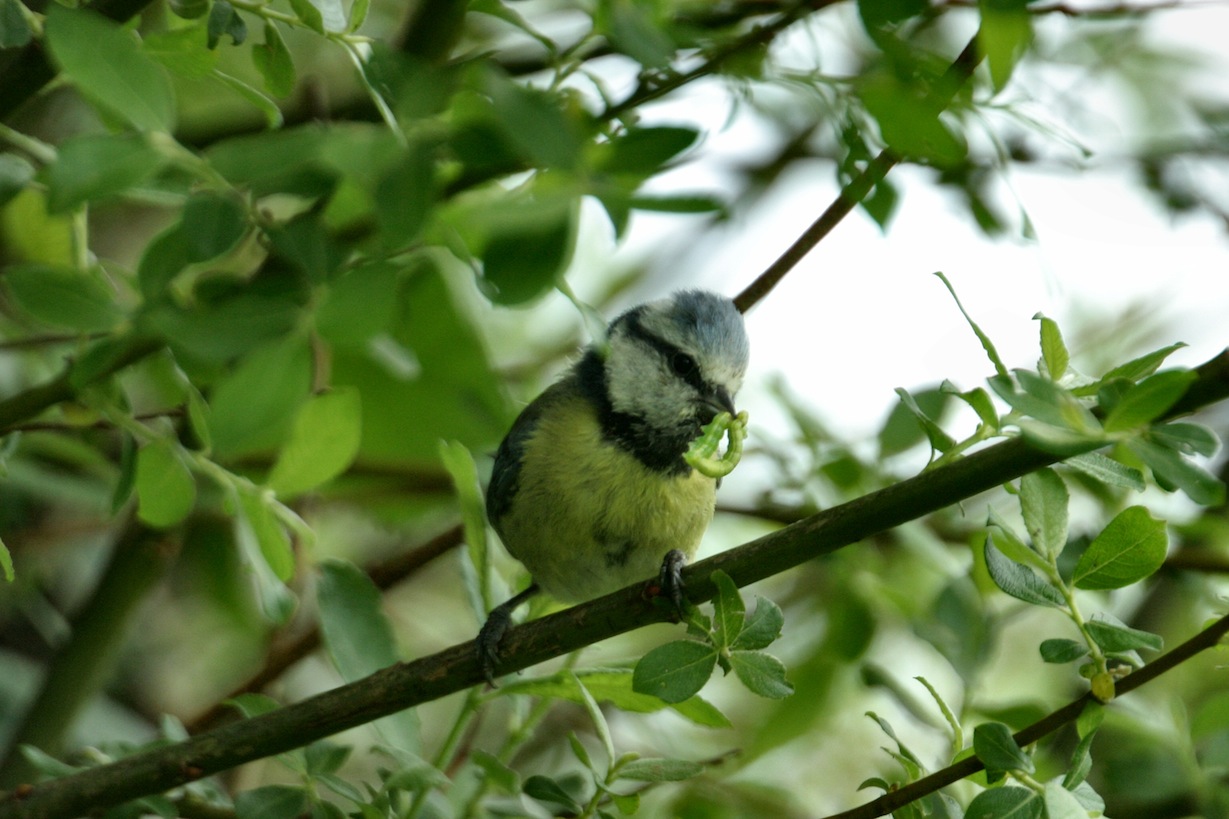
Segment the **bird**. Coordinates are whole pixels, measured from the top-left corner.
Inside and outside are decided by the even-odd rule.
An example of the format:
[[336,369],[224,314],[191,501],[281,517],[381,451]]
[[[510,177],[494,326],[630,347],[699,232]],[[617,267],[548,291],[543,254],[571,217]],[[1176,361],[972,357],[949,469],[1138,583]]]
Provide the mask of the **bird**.
[[683,457],[691,443],[721,411],[736,415],[734,399],[743,382],[749,358],[749,342],[741,313],[730,298],[704,290],[685,290],[628,309],[609,323],[604,338],[588,346],[562,377],[521,410],[496,452],[486,498],[487,517],[509,553],[525,566],[532,579],[528,587],[491,611],[478,636],[477,649],[484,676],[493,685],[500,644],[516,608],[541,591],[566,604],[589,600],[639,581],[658,577],[660,595],[667,596],[681,616],[684,604],[681,570],[694,553],[714,513],[717,480],[696,470]]

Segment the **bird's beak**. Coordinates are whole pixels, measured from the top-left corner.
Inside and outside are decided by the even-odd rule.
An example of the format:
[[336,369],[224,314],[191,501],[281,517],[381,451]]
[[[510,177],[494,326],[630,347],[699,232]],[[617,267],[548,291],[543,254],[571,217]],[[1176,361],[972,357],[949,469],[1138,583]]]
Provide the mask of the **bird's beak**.
[[731,416],[736,416],[737,412],[732,399],[727,390],[723,387],[718,387],[705,401],[705,408],[711,410],[711,415],[706,419],[706,423],[710,421],[719,413],[723,411],[729,412]]

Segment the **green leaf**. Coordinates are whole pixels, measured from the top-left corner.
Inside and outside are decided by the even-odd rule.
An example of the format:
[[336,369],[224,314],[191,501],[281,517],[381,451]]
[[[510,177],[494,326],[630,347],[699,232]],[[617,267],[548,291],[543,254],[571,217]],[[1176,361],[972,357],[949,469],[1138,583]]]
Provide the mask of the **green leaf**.
[[280,129],[284,122],[283,114],[275,102],[255,87],[241,79],[218,70],[213,70],[212,76],[254,106],[264,115],[266,124],[269,129]]
[[265,22],[263,43],[252,46],[252,56],[253,64],[262,77],[266,91],[271,95],[278,98],[288,97],[294,90],[296,82],[296,73],[292,56],[276,25],[270,21]]
[[492,74],[486,86],[502,131],[524,156],[537,166],[570,169],[579,164],[581,143],[573,123],[559,106],[559,96],[536,89],[524,87],[499,75]]
[[988,722],[977,726],[974,730],[973,749],[978,759],[985,765],[988,778],[998,779],[992,775],[1008,771],[1020,771],[1031,774],[1035,769],[1032,757],[1025,753],[1016,742],[1009,727],[1000,722]]
[[295,14],[307,27],[320,34],[325,32],[323,17],[319,9],[309,0],[290,0],[290,4]]
[[429,145],[414,141],[380,180],[376,189],[375,199],[383,240],[390,247],[396,248],[408,246],[415,240],[426,223],[436,198],[434,154]]
[[479,283],[485,295],[497,304],[512,305],[524,303],[541,295],[553,287],[570,262],[575,242],[577,202],[522,202],[515,211],[510,209],[498,214],[491,226],[491,233],[482,253],[483,263],[482,276]]
[[47,9],[46,34],[51,54],[65,76],[91,101],[120,116],[138,129],[167,132],[173,130],[175,122],[175,101],[171,85],[162,68],[142,51],[134,35],[93,11],[70,9],[55,2]]
[[235,197],[208,193],[192,195],[185,204],[181,224],[181,229],[188,262],[193,263],[208,261],[229,252],[247,232],[249,225],[245,208]]
[[357,454],[361,441],[361,405],[359,392],[354,387],[342,387],[332,392],[313,397],[301,406],[292,424],[289,437],[280,452],[266,483],[275,493],[284,498],[300,494],[325,483],[345,471]]
[[1040,577],[1029,568],[1005,557],[993,544],[993,539],[988,532],[984,551],[987,568],[994,583],[1004,592],[1018,599],[1036,605],[1058,607],[1065,605],[1065,601],[1060,591],[1050,583]]
[[60,145],[55,162],[47,168],[46,179],[49,191],[48,210],[52,213],[67,212],[88,201],[93,201],[128,190],[150,176],[163,162],[162,156],[141,133],[113,135],[89,134],[70,138]]
[[[4,207],[12,199],[25,190],[35,175],[34,166],[25,158],[12,153],[0,153],[0,208]],[[17,0],[8,0],[14,2]]]
[[19,48],[25,45],[32,39],[33,33],[31,29],[19,0],[0,0],[0,49],[12,49]]
[[1130,382],[1135,382],[1155,372],[1168,356],[1177,350],[1187,346],[1184,342],[1178,342],[1139,357],[1111,369],[1095,382],[1075,388],[1072,391],[1079,396],[1094,396],[1107,384],[1120,379]]
[[964,308],[951,283],[941,271],[936,271],[935,275],[941,280],[951,295],[962,315],[979,340],[990,361],[994,367],[997,375],[1004,378],[1008,378],[1008,371],[991,340],[972,319]]
[[[218,51],[207,49],[208,27],[201,21],[194,25],[182,28],[175,28],[151,33],[145,36],[143,47],[146,53],[174,74],[188,79],[199,80],[210,76],[219,61]],[[207,1],[202,4],[207,11],[209,5]]]
[[277,579],[284,582],[294,576],[295,560],[290,540],[272,505],[275,501],[263,492],[242,491],[238,493],[239,502],[240,522],[246,525],[258,549],[260,558]]
[[393,321],[397,306],[397,292],[398,278],[396,269],[390,265],[376,263],[348,270],[329,282],[326,293],[318,304],[314,323],[316,330],[332,344],[362,345],[373,337],[388,330]]
[[[923,426],[926,422],[937,426],[933,419],[941,418],[948,400],[949,390],[929,388],[908,394],[898,388],[897,392],[902,400],[893,406],[878,434],[878,441],[881,454],[885,456],[906,451],[927,436],[928,432]],[[910,395],[913,405],[906,404],[904,395]]]
[[682,781],[703,773],[704,767],[701,763],[678,759],[664,758],[642,758],[634,760],[619,768],[617,772],[617,779],[645,782],[665,782]]
[[1077,641],[1066,639],[1046,639],[1040,645],[1040,653],[1044,662],[1058,664],[1071,662],[1088,654],[1089,650],[1086,644]]
[[521,782],[519,774],[492,754],[481,749],[474,749],[470,756],[470,760],[483,771],[487,785],[494,785],[496,790],[506,794],[515,794],[521,790]]
[[210,7],[210,0],[170,0],[169,4],[172,11],[178,16],[184,19],[197,19],[204,16],[208,11]]
[[774,602],[756,594],[756,609],[745,621],[739,634],[730,646],[734,650],[757,650],[767,647],[780,636],[784,620],[783,612]]
[[1043,795],[1046,819],[1087,819],[1089,815],[1083,806],[1073,793],[1064,787],[1060,780],[1053,780],[1045,784]]
[[450,475],[460,503],[466,543],[472,564],[477,573],[481,587],[480,601],[483,608],[478,612],[480,619],[490,607],[488,580],[489,548],[483,498],[479,484],[476,466],[470,451],[460,441],[440,441],[439,446],[440,458],[446,470]]
[[303,401],[307,396],[311,385],[311,353],[304,338],[289,337],[259,348],[241,361],[234,371],[218,382],[210,399],[210,429],[216,454],[220,457],[232,457],[264,448],[281,441]]
[[942,100],[931,97],[923,82],[906,83],[894,72],[880,71],[865,76],[858,90],[863,104],[876,121],[883,139],[892,150],[905,157],[928,162],[940,167],[955,165],[964,160],[969,147],[964,139],[953,132],[939,116],[942,110]]
[[1072,754],[1068,769],[1062,780],[1063,787],[1069,790],[1076,788],[1084,781],[1091,769],[1091,745],[1095,737],[1095,731],[1082,737]]
[[124,313],[116,301],[116,295],[97,272],[40,264],[13,265],[5,269],[3,279],[12,298],[30,316],[45,324],[81,332],[100,332],[110,330],[124,317]]
[[307,793],[303,788],[281,785],[269,785],[238,794],[235,798],[235,812],[237,819],[296,819],[302,816],[308,805]]
[[1152,375],[1127,390],[1121,397],[1105,419],[1104,427],[1107,432],[1118,432],[1130,430],[1147,424],[1159,417],[1183,396],[1197,375],[1193,370],[1171,370]]
[[1057,323],[1039,313],[1033,318],[1040,321],[1040,342],[1043,360],[1051,380],[1058,381],[1066,373],[1069,363],[1069,354]]
[[1161,566],[1166,554],[1168,542],[1165,522],[1153,518],[1147,509],[1141,506],[1132,506],[1118,514],[1093,541],[1081,556],[1073,572],[1072,582],[1079,589],[1115,589],[1134,583],[1153,573]]
[[[355,681],[396,663],[401,659],[390,624],[383,611],[381,594],[370,578],[352,563],[336,559],[326,559],[320,563],[317,596],[320,613],[320,628],[324,643],[336,669],[347,683]],[[413,753],[417,751],[419,730],[416,712],[407,709],[376,721],[377,729],[393,747]]]
[[1219,448],[1219,442],[1215,434],[1203,425],[1186,422],[1175,422],[1152,427],[1147,436],[1160,445],[1186,455],[1198,454],[1211,458]]
[[714,645],[720,651],[727,649],[737,638],[742,630],[745,618],[745,605],[737,587],[725,571],[717,570],[710,576],[717,588],[717,594],[713,602],[714,608]]
[[211,50],[215,49],[223,36],[231,36],[233,45],[238,46],[246,40],[247,34],[246,24],[242,17],[227,0],[212,0],[212,4],[207,22],[207,48]]
[[794,693],[794,688],[786,679],[786,669],[780,661],[771,655],[758,651],[733,651],[730,655],[730,663],[739,680],[753,693],[766,698],[775,699],[782,699]]
[[1026,475],[1021,479],[1020,500],[1022,514],[1026,528],[1032,540],[1033,546],[1038,552],[1052,560],[1056,559],[1065,547],[1067,539],[1069,494],[1061,477],[1052,469],[1044,468]]
[[573,797],[554,779],[540,775],[533,775],[526,779],[522,789],[525,794],[536,800],[556,803],[562,805],[574,814],[578,814],[581,809]]
[[[981,21],[977,36],[979,49],[986,58],[995,92],[1001,91],[1008,83],[1016,65],[1029,48],[1033,35],[1031,15],[1027,8],[1027,0],[980,0]],[[1062,375],[1051,372],[1056,379]]]
[[592,697],[600,702],[607,702],[621,710],[639,713],[651,713],[668,707],[695,724],[710,727],[729,727],[730,723],[723,714],[702,698],[693,696],[678,703],[666,704],[657,696],[633,690],[633,673],[631,669],[599,669],[566,675],[559,673],[547,677],[527,680],[517,679],[503,682],[497,692],[502,695],[523,695],[570,700],[579,703],[581,696],[574,678],[578,678]]
[[153,528],[165,528],[176,525],[187,516],[195,504],[196,486],[190,471],[182,459],[177,444],[165,439],[159,438],[142,447],[137,454],[135,485],[138,501],[138,518]]
[[627,0],[613,0],[609,3],[599,7],[609,9],[605,19],[599,18],[604,24],[608,38],[616,50],[628,56],[646,68],[663,69],[669,66],[675,52],[675,47],[661,26],[645,13],[645,9],[652,7]]
[[596,164],[598,171],[614,175],[629,175],[636,178],[646,178],[659,170],[662,166],[694,144],[700,135],[695,129],[684,127],[660,126],[656,127],[634,127],[599,148],[599,158]]
[[1220,479],[1183,457],[1180,453],[1145,438],[1139,438],[1129,442],[1128,447],[1149,467],[1158,483],[1166,489],[1180,488],[1191,500],[1205,506],[1216,506],[1224,502],[1226,491],[1225,485]]
[[896,388],[895,391],[904,407],[913,415],[928,439],[932,448],[940,452],[945,452],[951,449],[955,444],[955,440],[947,433],[930,417],[925,413],[911,394],[903,388]]
[[1117,486],[1143,492],[1146,486],[1141,470],[1130,467],[1099,453],[1090,452],[1068,458],[1064,463],[1110,486]]
[[711,676],[717,661],[717,652],[713,647],[691,640],[669,642],[652,650],[639,660],[633,672],[633,691],[656,696],[668,703],[681,702],[698,693]]
[[1145,649],[1160,652],[1163,648],[1163,639],[1160,635],[1100,619],[1093,618],[1086,623],[1087,631],[1102,649],[1108,653],[1117,653]]
[[0,539],[0,572],[6,581],[11,582],[15,579],[15,571],[11,553],[3,541],[3,539]]

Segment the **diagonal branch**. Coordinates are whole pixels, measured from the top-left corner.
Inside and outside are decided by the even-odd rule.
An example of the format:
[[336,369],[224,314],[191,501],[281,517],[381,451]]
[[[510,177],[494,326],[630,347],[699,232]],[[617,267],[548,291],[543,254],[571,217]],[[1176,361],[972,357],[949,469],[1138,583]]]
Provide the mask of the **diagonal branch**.
[[[481,684],[484,677],[472,640],[430,656],[384,668],[368,677],[258,717],[242,720],[172,745],[151,749],[110,764],[28,787],[0,802],[0,819],[70,817],[161,791],[260,758],[286,751],[389,714]],[[1018,437],[816,515],[689,567],[685,574],[689,596],[694,603],[710,599],[716,594],[710,573],[721,568],[741,587],[942,508],[1060,460]],[[666,619],[669,613],[645,600],[637,584],[601,598],[517,627],[506,634],[500,674],[520,670],[616,635]],[[1228,349],[1197,369],[1197,379],[1170,416],[1229,398],[1229,353]]]

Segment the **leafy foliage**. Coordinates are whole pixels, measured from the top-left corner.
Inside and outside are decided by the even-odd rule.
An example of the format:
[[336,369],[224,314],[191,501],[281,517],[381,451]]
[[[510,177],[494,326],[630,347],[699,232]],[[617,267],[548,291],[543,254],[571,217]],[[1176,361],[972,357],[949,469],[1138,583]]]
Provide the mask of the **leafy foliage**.
[[[1074,122],[1080,115],[1036,81],[1048,69],[1067,71],[1078,88],[1103,78],[1132,87],[1145,108],[1188,91],[1174,74],[1186,61],[1149,49],[1146,14],[1038,25],[1054,9],[1017,0],[963,4],[895,2],[704,4],[631,0],[553,7],[488,0],[455,2],[176,0],[129,4],[0,1],[0,575],[0,789],[61,777],[150,748],[171,750],[229,713],[253,718],[342,683],[382,685],[381,670],[471,638],[490,605],[524,581],[488,543],[479,488],[489,452],[521,406],[573,345],[522,312],[557,291],[611,301],[637,277],[606,265],[599,238],[626,239],[644,213],[699,231],[741,219],[782,182],[824,167],[848,204],[888,231],[908,187],[886,171],[900,161],[922,167],[987,235],[1034,235],[1022,204],[1011,214],[1010,171],[1071,143],[1028,114],[1035,102]],[[647,631],[483,690],[374,720],[371,731],[326,739],[276,736],[278,765],[231,783],[175,767],[186,784],[107,814],[294,816],[683,815],[687,817],[816,814],[855,798],[843,771],[865,771],[863,786],[894,794],[936,766],[918,733],[945,740],[939,766],[976,758],[987,772],[896,808],[895,816],[1082,816],[1149,812],[1162,797],[1211,816],[1225,812],[1229,706],[1215,681],[1185,694],[1191,721],[1165,730],[1110,706],[1119,683],[1222,604],[1209,581],[1183,575],[1185,608],[1160,604],[1172,579],[1165,563],[1189,552],[1223,558],[1225,484],[1209,470],[1220,443],[1208,425],[1172,418],[1201,375],[1169,363],[1180,342],[1143,353],[1067,345],[1081,330],[1038,313],[1039,361],[1013,368],[939,273],[989,362],[986,385],[906,388],[871,443],[841,439],[780,385],[772,397],[790,426],[783,434],[738,420],[715,426],[700,464],[717,477],[741,457],[756,462],[767,489],[745,516],[759,526],[798,520],[893,484],[925,461],[925,476],[999,439],[1021,440],[1058,460],[997,492],[986,515],[945,512],[882,532],[765,584],[751,611],[730,575],[715,571],[712,616],[691,609],[682,640]],[[1178,173],[1200,157],[1225,155],[1225,114],[1202,97],[1188,114],[1205,129],[1192,146],[1148,147],[1132,158],[1145,190],[1173,212],[1223,214],[1218,194]],[[757,152],[730,164],[726,185],[682,186],[672,171],[713,155],[714,129],[670,104],[698,86],[728,95],[732,122],[753,115],[768,126]],[[1073,692],[1092,692],[1071,738],[1021,747],[1015,733]],[[850,742],[843,714],[864,712],[871,688],[883,695],[867,725],[885,734],[891,774],[878,769],[877,737]],[[924,655],[952,672],[918,679],[929,700],[896,677]],[[843,772],[799,786],[796,771],[840,754]],[[836,38],[849,56],[841,67],[807,44]],[[428,560],[463,539],[459,565]],[[288,667],[319,644],[326,662]],[[1010,675],[995,667],[996,652],[1017,658]]]

